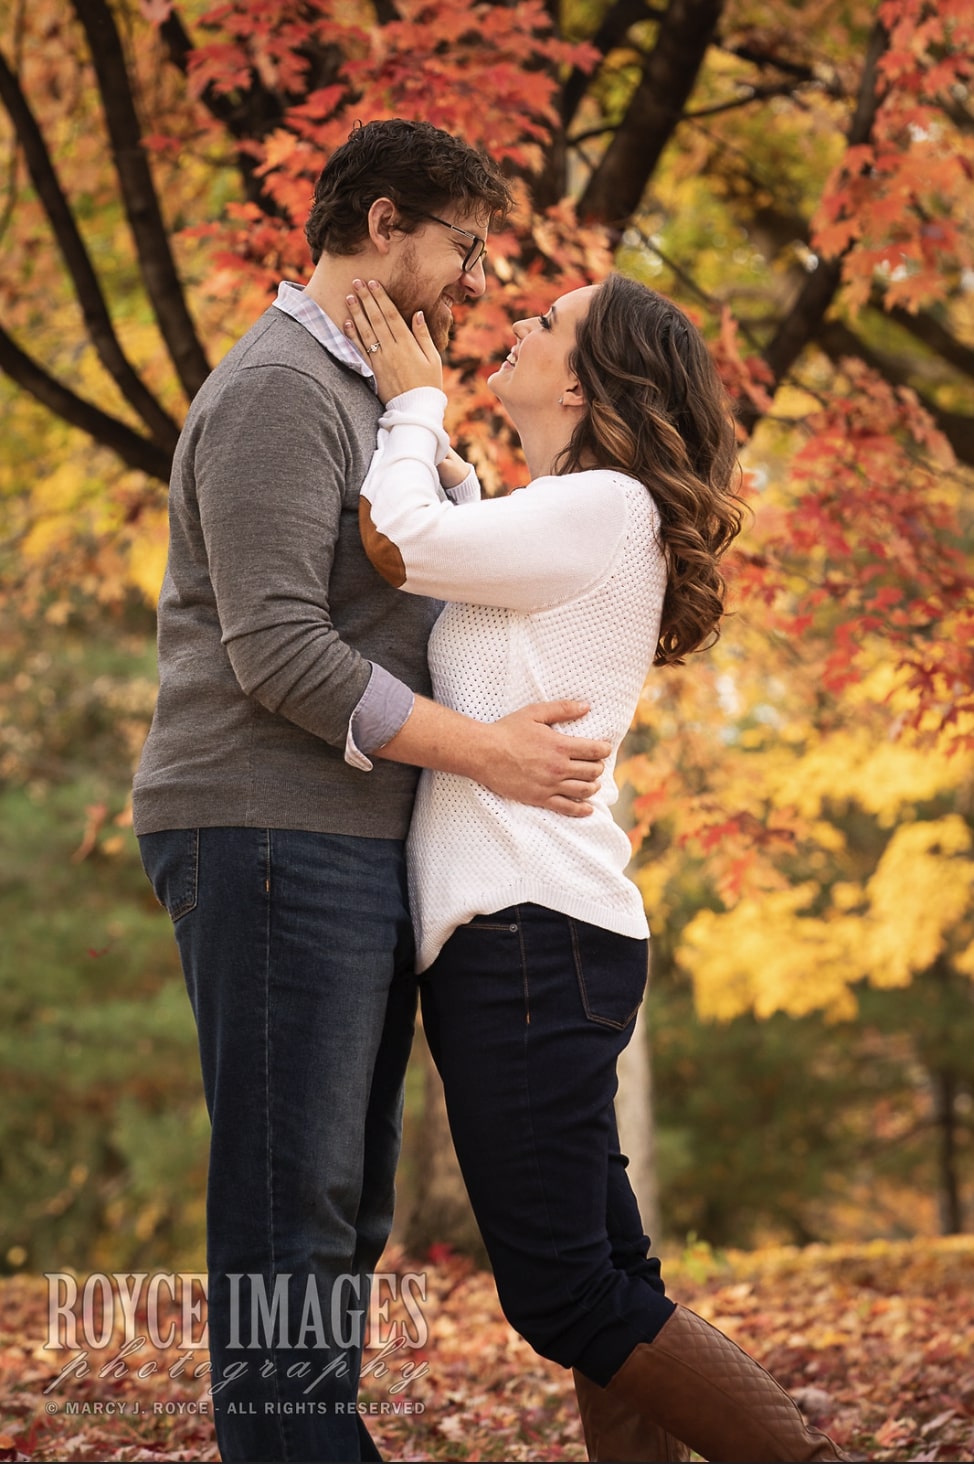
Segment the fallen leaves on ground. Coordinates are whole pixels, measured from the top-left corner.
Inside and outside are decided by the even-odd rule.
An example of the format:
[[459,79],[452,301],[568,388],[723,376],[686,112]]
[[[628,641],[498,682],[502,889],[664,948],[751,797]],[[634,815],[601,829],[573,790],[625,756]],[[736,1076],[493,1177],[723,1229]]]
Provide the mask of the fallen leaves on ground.
[[[670,1293],[728,1333],[777,1376],[812,1420],[853,1453],[876,1460],[974,1461],[974,1236],[942,1240],[717,1254],[698,1246],[666,1265]],[[390,1251],[381,1268],[390,1275],[425,1274],[426,1296],[420,1311],[430,1334],[423,1344],[385,1355],[380,1348],[367,1353],[362,1393],[369,1428],[383,1456],[391,1460],[584,1461],[585,1456],[569,1373],[537,1357],[503,1320],[491,1277],[443,1246],[423,1263]],[[149,1346],[120,1359],[121,1330],[108,1348],[89,1356],[89,1373],[51,1385],[75,1354],[46,1350],[48,1294],[44,1278],[13,1278],[0,1282],[0,1461],[208,1461],[218,1459],[210,1419],[204,1414],[206,1378],[191,1376],[206,1360],[205,1351]],[[416,1340],[416,1315],[397,1301],[388,1307],[388,1322]]]

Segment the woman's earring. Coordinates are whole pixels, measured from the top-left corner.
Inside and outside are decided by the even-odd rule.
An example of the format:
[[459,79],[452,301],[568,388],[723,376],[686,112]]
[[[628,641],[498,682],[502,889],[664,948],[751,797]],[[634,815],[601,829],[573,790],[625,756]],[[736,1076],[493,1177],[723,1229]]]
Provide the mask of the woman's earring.
[[564,398],[563,394],[559,396],[558,403],[560,405],[564,405]]

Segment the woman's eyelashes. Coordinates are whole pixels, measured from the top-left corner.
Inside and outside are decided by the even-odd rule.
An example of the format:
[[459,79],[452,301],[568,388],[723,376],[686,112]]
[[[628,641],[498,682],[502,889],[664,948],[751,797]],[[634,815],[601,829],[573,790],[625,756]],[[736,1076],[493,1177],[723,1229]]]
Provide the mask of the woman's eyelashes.
[[542,329],[549,331],[552,329],[552,321],[550,317],[550,312],[545,315],[540,317],[539,318],[539,322]]

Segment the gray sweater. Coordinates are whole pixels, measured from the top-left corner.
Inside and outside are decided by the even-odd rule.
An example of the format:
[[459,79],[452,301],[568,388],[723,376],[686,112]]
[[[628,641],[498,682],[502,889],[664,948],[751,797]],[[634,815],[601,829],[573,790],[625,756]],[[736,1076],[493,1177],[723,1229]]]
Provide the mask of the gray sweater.
[[381,404],[367,381],[336,361],[300,323],[271,306],[213,372],[194,400],[176,451],[171,482],[169,559],[158,608],[160,689],[157,706],[133,787],[135,833],[199,826],[277,827],[373,837],[405,836],[418,772],[410,767],[376,760],[373,772],[358,771],[343,761],[349,719],[369,682],[373,660],[418,693],[430,694],[425,646],[439,603],[399,593],[380,577],[364,555],[358,531],[358,493],[374,449]]

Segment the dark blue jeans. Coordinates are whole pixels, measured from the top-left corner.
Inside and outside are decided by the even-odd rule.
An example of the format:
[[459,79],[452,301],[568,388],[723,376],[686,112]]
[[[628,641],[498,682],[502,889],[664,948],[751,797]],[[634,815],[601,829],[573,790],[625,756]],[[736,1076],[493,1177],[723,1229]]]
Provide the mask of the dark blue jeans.
[[647,976],[647,942],[622,936],[528,903],[476,918],[458,929],[420,981],[424,1027],[444,1085],[450,1124],[461,1169],[492,1266],[502,1308],[514,1328],[541,1354],[605,1386],[638,1343],[651,1341],[673,1312],[642,1224],[618,1144],[614,1111],[617,1059],[630,1037]]
[[266,829],[207,828],[153,833],[140,839],[144,866],[173,923],[198,1031],[204,1089],[212,1127],[207,1203],[208,1313],[217,1436],[224,1461],[354,1461],[379,1457],[355,1407],[370,1279],[391,1227],[401,1124],[402,1086],[415,1015],[414,955],[401,842]]

